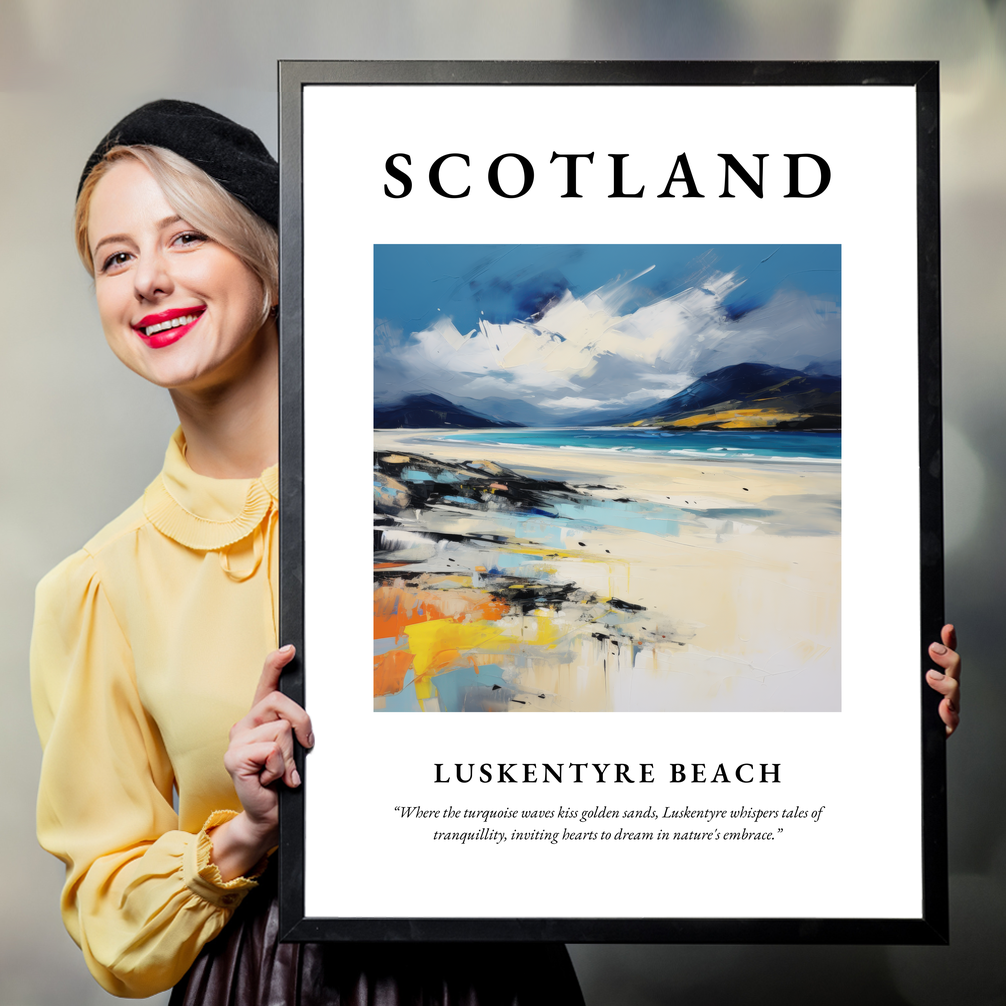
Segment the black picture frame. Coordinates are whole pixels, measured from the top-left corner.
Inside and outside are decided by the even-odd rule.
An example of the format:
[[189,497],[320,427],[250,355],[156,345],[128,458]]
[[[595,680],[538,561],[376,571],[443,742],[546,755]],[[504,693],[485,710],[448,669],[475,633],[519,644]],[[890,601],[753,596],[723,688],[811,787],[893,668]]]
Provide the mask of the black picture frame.
[[526,941],[676,943],[939,944],[948,942],[948,904],[944,728],[936,713],[939,697],[924,684],[928,642],[938,638],[943,619],[942,463],[941,450],[939,132],[939,74],[936,62],[530,62],[280,61],[279,72],[281,193],[280,228],[281,448],[281,558],[280,641],[298,645],[298,656],[283,675],[282,690],[310,711],[309,652],[304,647],[304,549],[303,240],[302,191],[302,97],[305,86],[418,84],[448,87],[459,84],[505,87],[512,85],[619,85],[789,87],[793,86],[912,87],[915,93],[917,144],[918,347],[921,622],[918,656],[922,717],[919,752],[922,774],[922,816],[918,831],[923,867],[923,902],[919,918],[319,918],[305,915],[305,806],[311,798],[311,762],[300,749],[296,757],[304,784],[299,790],[282,790],[279,865],[281,933],[286,941]]

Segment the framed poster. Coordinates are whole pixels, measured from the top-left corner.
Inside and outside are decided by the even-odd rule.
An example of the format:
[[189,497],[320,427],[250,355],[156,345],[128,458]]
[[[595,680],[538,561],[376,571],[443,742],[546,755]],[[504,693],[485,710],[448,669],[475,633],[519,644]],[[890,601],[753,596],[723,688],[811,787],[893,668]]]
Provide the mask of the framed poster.
[[935,64],[281,63],[282,638],[299,646],[285,688],[311,712],[318,746],[300,762],[304,788],[282,797],[281,921],[288,939],[838,942],[944,942],[947,933],[943,727],[923,675],[942,621],[939,353],[938,74]]

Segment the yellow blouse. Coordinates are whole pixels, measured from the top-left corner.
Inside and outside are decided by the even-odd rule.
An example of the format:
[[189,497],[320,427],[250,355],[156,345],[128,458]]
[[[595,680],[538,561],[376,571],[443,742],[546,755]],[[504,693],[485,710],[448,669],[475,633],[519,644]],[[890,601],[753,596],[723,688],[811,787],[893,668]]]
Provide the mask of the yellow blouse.
[[272,467],[255,480],[218,480],[194,474],[184,459],[184,440],[179,429],[170,441],[163,469],[138,502],[45,577],[38,586],[31,654],[32,695],[36,722],[44,750],[37,814],[39,842],[67,865],[61,903],[65,926],[83,951],[89,969],[103,988],[119,996],[144,997],[171,987],[183,976],[204,944],[217,935],[255,881],[243,877],[225,883],[209,858],[211,847],[205,830],[236,815],[241,807],[223,762],[230,727],[248,712],[265,655],[276,646],[278,585],[277,526],[278,468]]

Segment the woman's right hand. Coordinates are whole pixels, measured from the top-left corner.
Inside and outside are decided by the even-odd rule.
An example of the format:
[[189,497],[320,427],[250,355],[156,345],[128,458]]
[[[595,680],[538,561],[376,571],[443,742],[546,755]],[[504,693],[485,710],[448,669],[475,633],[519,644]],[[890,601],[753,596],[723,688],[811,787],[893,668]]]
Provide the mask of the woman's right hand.
[[265,661],[251,709],[230,731],[230,744],[223,760],[243,808],[241,814],[209,832],[213,848],[211,857],[226,882],[251,870],[278,841],[278,793],[274,784],[281,779],[288,787],[297,788],[301,781],[294,762],[293,735],[308,749],[315,743],[310,718],[302,707],[278,690],[279,679],[283,669],[296,654],[293,645],[269,653]]

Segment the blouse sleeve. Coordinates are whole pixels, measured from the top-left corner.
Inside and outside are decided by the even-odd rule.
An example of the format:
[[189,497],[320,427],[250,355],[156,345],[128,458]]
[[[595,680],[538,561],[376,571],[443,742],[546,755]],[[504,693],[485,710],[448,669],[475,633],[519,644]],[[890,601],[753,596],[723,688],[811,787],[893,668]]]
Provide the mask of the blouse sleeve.
[[206,831],[235,815],[232,810],[214,813],[197,835],[180,831],[172,802],[173,771],[156,725],[139,701],[130,646],[101,587],[93,558],[84,550],[65,561],[38,585],[31,651],[31,677],[34,714],[44,750],[37,813],[39,844],[66,864],[66,878],[61,897],[62,914],[67,930],[83,951],[88,968],[104,989],[121,997],[146,997],[171,987],[181,979],[205,943],[217,936],[255,881],[244,877],[225,882],[210,860],[211,843]]

